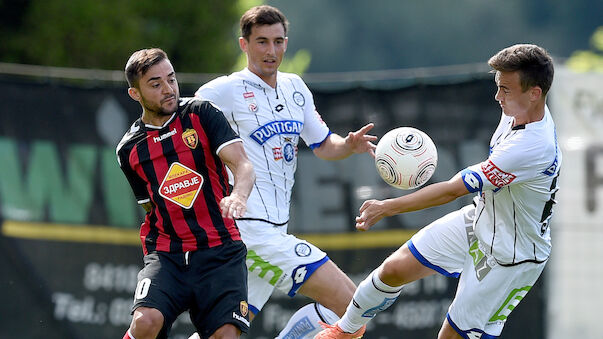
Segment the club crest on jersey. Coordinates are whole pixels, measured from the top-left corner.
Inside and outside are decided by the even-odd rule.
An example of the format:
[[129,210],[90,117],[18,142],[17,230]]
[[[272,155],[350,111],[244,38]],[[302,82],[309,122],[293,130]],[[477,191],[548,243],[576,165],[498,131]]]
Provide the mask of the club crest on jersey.
[[248,303],[244,300],[240,302],[240,312],[243,317],[246,317],[248,313],[249,308],[248,307]]
[[298,91],[295,91],[293,94],[293,100],[297,105],[301,107],[305,105],[305,99],[302,93]]
[[187,209],[191,208],[199,193],[203,184],[204,180],[200,174],[178,162],[173,162],[169,168],[166,175],[159,188],[159,194],[167,200]]
[[257,112],[259,107],[258,106],[253,92],[246,92],[242,94],[244,95],[243,96],[250,112],[254,113]]
[[194,149],[197,147],[198,141],[198,135],[195,129],[187,129],[182,133],[182,137],[183,141],[189,148]]
[[273,121],[261,126],[251,133],[250,138],[259,144],[262,145],[268,140],[274,136],[284,134],[295,135],[299,135],[303,128],[303,123],[299,121],[291,120],[284,120],[280,121]]
[[490,160],[482,163],[481,168],[487,179],[494,185],[499,188],[509,184],[517,177],[514,174],[505,172],[499,168]]
[[290,164],[294,160],[297,153],[297,147],[292,144],[294,143],[289,142],[285,143],[283,147],[275,147],[271,150],[273,150],[274,161],[283,160],[288,164]]

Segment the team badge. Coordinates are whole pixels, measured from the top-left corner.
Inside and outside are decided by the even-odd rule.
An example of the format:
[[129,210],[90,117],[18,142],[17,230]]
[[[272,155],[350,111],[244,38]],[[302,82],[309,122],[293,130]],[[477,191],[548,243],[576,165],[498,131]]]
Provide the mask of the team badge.
[[184,142],[189,148],[194,149],[197,147],[198,141],[198,136],[196,130],[192,129],[186,129],[182,134],[182,138]]
[[292,145],[294,144],[287,142],[289,143],[285,143],[282,154],[284,159],[287,163],[290,163],[295,157],[295,146]]
[[246,317],[248,313],[248,303],[245,301],[241,301],[240,304],[240,312],[243,317]]
[[258,111],[258,106],[253,92],[245,92],[244,94],[243,92],[243,96],[250,112],[254,113]]
[[298,243],[295,247],[295,252],[297,256],[302,257],[306,257],[310,255],[311,253],[311,249],[309,245],[305,243]]
[[171,164],[162,183],[159,188],[159,194],[164,198],[184,208],[191,208],[199,193],[203,184],[204,180],[200,174],[178,162],[175,162]]
[[293,94],[293,99],[296,104],[301,107],[305,105],[305,99],[302,93],[298,91],[295,91]]

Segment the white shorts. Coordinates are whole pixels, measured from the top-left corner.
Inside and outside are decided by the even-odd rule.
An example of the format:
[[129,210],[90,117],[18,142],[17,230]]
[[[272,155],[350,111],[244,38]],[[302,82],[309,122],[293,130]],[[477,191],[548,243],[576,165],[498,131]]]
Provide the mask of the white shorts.
[[287,225],[277,226],[261,221],[249,220],[236,220],[243,240],[247,247],[248,287],[248,301],[250,310],[255,314],[259,312],[270,297],[276,287],[293,298],[301,286],[318,268],[329,260],[325,252],[307,241],[299,239],[292,235],[286,233]]
[[508,316],[524,297],[536,281],[545,267],[545,263],[534,263],[528,262],[513,266],[502,266],[492,257],[483,250],[473,232],[474,206],[470,205],[444,216],[422,229],[410,239],[407,245],[416,258],[425,265],[447,276],[460,277],[455,297],[448,310],[447,319],[452,326],[461,336],[471,338],[495,338],[500,335]]

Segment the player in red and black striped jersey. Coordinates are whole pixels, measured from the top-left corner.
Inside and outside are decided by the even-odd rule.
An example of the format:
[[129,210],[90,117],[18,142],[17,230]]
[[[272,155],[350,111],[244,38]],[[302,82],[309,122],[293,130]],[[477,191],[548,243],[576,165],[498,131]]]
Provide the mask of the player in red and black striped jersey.
[[[131,186],[137,200],[147,212],[140,231],[145,266],[139,274],[133,309],[133,321],[124,339],[165,338],[175,318],[186,310],[190,311],[192,321],[203,338],[237,338],[248,329],[246,250],[233,218],[244,215],[246,208],[246,202],[255,179],[253,168],[246,155],[240,139],[217,108],[209,102],[196,99],[180,99],[178,85],[173,67],[163,51],[155,48],[137,51],[130,57],[125,70],[129,85],[128,94],[142,105],[142,118],[134,122],[117,147],[118,161]],[[231,190],[225,165],[230,169],[234,177],[234,185]],[[216,291],[215,286],[224,287]]]

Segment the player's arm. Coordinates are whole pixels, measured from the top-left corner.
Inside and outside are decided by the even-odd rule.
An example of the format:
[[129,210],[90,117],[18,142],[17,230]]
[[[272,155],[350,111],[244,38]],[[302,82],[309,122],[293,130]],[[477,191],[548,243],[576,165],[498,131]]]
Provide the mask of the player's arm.
[[221,200],[220,205],[223,217],[234,218],[240,217],[244,215],[246,211],[246,203],[254,183],[255,183],[255,173],[253,167],[246,154],[242,142],[234,142],[227,145],[220,150],[218,155],[221,159],[231,171],[234,177],[234,185],[233,190],[230,195],[225,197]]
[[376,136],[366,134],[374,127],[374,123],[369,123],[357,131],[353,132],[349,132],[345,138],[333,133],[328,136],[319,147],[313,149],[314,154],[321,159],[330,160],[337,160],[345,158],[354,153],[362,153],[367,152],[374,157],[374,151],[376,147],[372,142],[378,140]]
[[362,231],[366,231],[372,226],[384,217],[391,216],[403,213],[420,210],[430,207],[442,205],[471,192],[466,187],[460,172],[448,181],[436,183],[422,188],[410,194],[393,199],[377,200],[368,200],[363,203],[359,210],[360,216],[356,217],[356,228]]

